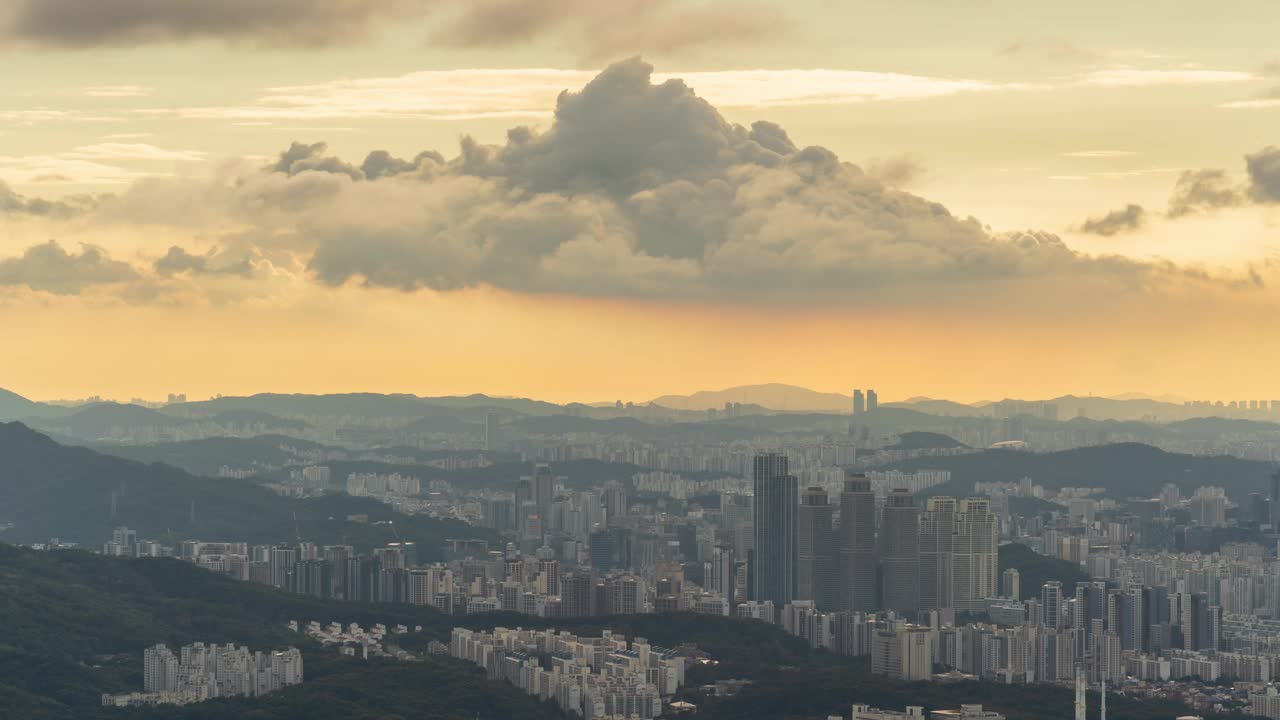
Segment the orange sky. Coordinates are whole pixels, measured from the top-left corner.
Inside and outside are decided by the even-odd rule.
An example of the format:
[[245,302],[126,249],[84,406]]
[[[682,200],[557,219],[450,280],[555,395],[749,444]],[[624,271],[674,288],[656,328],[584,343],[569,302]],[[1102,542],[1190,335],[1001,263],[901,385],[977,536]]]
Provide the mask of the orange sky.
[[846,312],[673,305],[524,296],[483,290],[447,295],[347,288],[305,310],[277,308],[246,312],[138,306],[84,308],[73,302],[54,303],[38,313],[5,314],[7,344],[0,363],[4,386],[31,397],[46,399],[102,394],[123,399],[186,392],[194,398],[219,393],[377,391],[431,395],[479,392],[563,401],[646,400],[659,395],[766,382],[785,382],[838,393],[855,386],[875,386],[886,401],[922,395],[972,401],[1010,396],[1045,397],[1063,394],[1172,393],[1212,399],[1268,397],[1278,393],[1250,378],[1268,378],[1280,358],[1275,319],[1264,311],[1233,317],[1234,322],[1183,323],[1169,317],[1089,318],[1043,325],[1028,317],[966,316],[966,312]]

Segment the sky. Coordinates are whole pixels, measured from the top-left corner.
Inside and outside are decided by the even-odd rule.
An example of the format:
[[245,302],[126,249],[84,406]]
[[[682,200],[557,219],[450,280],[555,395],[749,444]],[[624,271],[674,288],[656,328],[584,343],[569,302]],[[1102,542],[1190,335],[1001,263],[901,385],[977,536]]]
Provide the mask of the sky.
[[838,393],[872,385],[887,400],[926,395],[962,400],[1140,392],[1214,400],[1279,398],[1280,56],[1274,41],[1280,6],[1270,0],[1078,2],[1039,0],[276,0],[3,0],[0,24],[0,385],[36,399],[345,391],[518,395],[558,401],[630,400],[752,383],[785,382]]

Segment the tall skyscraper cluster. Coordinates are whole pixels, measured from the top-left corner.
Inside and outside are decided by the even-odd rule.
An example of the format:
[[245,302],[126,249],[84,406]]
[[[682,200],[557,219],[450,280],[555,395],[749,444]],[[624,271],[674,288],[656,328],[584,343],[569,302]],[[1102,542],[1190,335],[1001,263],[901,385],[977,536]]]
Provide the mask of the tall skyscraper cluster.
[[878,407],[879,403],[877,392],[873,389],[861,390],[863,389],[854,389],[852,397],[852,415],[860,415],[869,412],[875,411]]
[[877,524],[877,503],[869,480],[861,474],[847,477],[836,508],[823,488],[799,489],[784,454],[766,453],[754,457],[753,548],[750,554],[750,599],[780,609],[793,600],[813,601],[819,609],[870,611],[883,608],[911,617],[920,610],[954,609],[964,611],[983,611],[986,599],[998,596],[997,522],[988,499],[932,497],[921,512],[911,491],[897,488],[888,494]]

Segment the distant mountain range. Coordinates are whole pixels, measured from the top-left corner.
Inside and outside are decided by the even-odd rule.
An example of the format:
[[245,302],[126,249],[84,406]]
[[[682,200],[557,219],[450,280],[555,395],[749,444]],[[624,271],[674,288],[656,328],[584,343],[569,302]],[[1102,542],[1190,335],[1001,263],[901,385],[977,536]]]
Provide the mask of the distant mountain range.
[[[133,405],[112,403],[67,407],[33,401],[0,388],[0,420],[40,420],[43,428],[83,439],[99,439],[102,427],[173,427],[191,420],[246,424],[263,423],[273,431],[302,430],[306,418],[376,418],[416,420],[423,426],[454,427],[453,423],[483,423],[486,415],[542,417],[570,414],[603,417],[616,409],[608,403],[562,405],[533,399],[497,397],[483,395],[424,397],[408,394],[351,393],[318,395],[266,393],[242,397],[226,397],[168,405],[155,410]],[[1188,406],[1172,396],[1150,397],[1135,392],[1111,397],[1066,395],[1042,400],[1008,400],[965,403],[922,396],[891,402],[882,397],[880,407],[904,409],[941,417],[1003,417],[1010,413],[1057,418],[1064,421],[1079,417],[1101,420],[1172,422],[1215,414],[1211,408]],[[722,409],[729,403],[742,406],[745,414],[766,414],[772,412],[850,414],[851,395],[818,391],[794,385],[774,383],[740,386],[685,395],[664,395],[630,409],[618,410],[613,415],[667,412],[667,419],[698,419],[678,414]]]
[[776,383],[740,386],[717,391],[702,391],[687,395],[665,395],[652,400],[653,404],[675,409],[694,410],[722,409],[728,403],[736,403],[761,406],[769,409],[785,411],[846,413],[851,411],[851,396],[837,393],[824,393],[797,386]]
[[[944,399],[917,397],[891,402],[881,397],[879,406],[908,409],[937,416],[966,417],[990,416],[995,411],[993,406],[1008,403],[1015,408],[1021,405],[1028,414],[1041,415],[1043,406],[1056,406],[1057,419],[1068,420],[1076,417],[1117,420],[1144,420],[1154,418],[1162,422],[1187,419],[1213,413],[1205,408],[1188,407],[1176,396],[1152,397],[1137,393],[1128,393],[1113,397],[1066,395],[1047,399],[988,401],[973,403],[962,403]],[[795,412],[851,413],[852,395],[821,392],[798,386],[782,384],[741,385],[717,391],[701,391],[687,395],[666,395],[653,399],[654,404],[676,409],[693,410],[721,409],[728,403],[754,404],[774,411]]]

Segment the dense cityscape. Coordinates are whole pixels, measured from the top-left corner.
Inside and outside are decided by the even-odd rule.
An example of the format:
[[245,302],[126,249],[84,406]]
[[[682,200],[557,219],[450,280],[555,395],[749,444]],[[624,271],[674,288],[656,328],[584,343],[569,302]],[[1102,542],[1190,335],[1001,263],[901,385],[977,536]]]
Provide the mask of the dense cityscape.
[[1108,720],[1280,720],[1280,135],[1280,2],[1167,0],[0,0],[0,720]]
[[[394,539],[368,551],[305,541],[267,545],[229,538],[185,540],[173,546],[119,526],[100,550],[106,556],[174,557],[229,577],[323,599],[428,606],[455,617],[504,612],[549,619],[675,613],[730,617],[772,624],[817,650],[870,660],[870,672],[899,681],[1083,684],[1127,697],[1174,699],[1206,712],[1242,711],[1277,718],[1274,680],[1280,672],[1280,581],[1275,554],[1280,474],[1271,475],[1269,489],[1236,503],[1221,487],[1163,484],[1153,497],[1122,497],[1095,487],[1045,487],[1029,476],[1013,482],[976,481],[972,497],[932,494],[952,481],[950,470],[928,468],[930,458],[955,458],[974,451],[959,445],[886,451],[859,438],[860,420],[877,411],[857,390],[847,419],[849,439],[794,443],[784,452],[757,451],[744,463],[749,444],[728,449],[721,472],[645,469],[669,451],[662,443],[628,455],[634,474],[589,486],[536,461],[505,484],[515,491],[464,487],[403,473],[351,472],[344,479],[328,464],[305,465],[286,471],[274,490],[294,497],[337,493],[374,498],[405,513],[457,519],[496,534],[499,542],[461,534],[441,548],[418,548],[414,541]],[[656,717],[669,710],[678,683],[641,680],[616,698],[590,677],[630,677],[595,656],[581,666],[545,667],[538,657],[573,651],[579,639],[546,631],[502,631],[492,636],[455,628],[449,653],[486,667],[490,674],[586,717]],[[500,443],[491,412],[478,455],[451,455],[428,466],[459,471],[491,468]],[[650,668],[648,644],[608,639],[606,644]],[[917,470],[876,469],[909,456],[925,464]],[[1056,562],[1073,576],[1044,579],[1043,562]],[[496,645],[512,655],[494,660],[476,648]],[[998,453],[1031,453],[1030,448],[1001,446]]]

